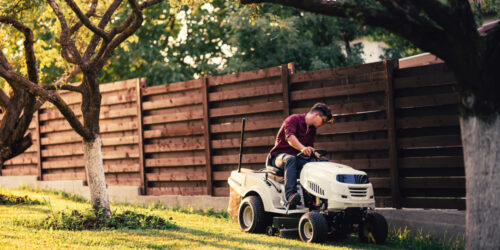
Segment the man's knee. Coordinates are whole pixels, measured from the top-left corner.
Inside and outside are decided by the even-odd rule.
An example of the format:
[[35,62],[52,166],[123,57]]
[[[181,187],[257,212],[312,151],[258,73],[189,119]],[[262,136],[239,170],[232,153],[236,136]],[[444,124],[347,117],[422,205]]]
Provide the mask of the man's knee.
[[283,158],[283,167],[287,168],[292,167],[296,167],[297,160],[296,156],[286,154]]

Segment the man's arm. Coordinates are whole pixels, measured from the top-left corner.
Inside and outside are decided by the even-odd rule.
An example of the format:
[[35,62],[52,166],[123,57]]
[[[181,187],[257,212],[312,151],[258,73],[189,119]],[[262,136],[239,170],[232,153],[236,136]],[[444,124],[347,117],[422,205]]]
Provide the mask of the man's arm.
[[310,156],[314,151],[314,149],[313,147],[305,146],[299,141],[295,135],[290,135],[286,140],[290,146],[304,153],[304,155]]

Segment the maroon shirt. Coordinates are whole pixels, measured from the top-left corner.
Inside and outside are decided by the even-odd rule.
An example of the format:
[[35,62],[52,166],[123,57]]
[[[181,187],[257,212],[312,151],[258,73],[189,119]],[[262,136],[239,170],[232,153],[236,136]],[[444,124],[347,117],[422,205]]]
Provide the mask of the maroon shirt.
[[290,135],[295,135],[298,140],[305,146],[309,146],[313,147],[314,143],[314,138],[316,134],[316,128],[313,126],[307,127],[305,119],[305,114],[293,114],[286,118],[283,123],[277,135],[274,148],[273,146],[270,153],[271,157],[281,153],[285,153],[296,156],[300,151],[290,146],[286,140]]

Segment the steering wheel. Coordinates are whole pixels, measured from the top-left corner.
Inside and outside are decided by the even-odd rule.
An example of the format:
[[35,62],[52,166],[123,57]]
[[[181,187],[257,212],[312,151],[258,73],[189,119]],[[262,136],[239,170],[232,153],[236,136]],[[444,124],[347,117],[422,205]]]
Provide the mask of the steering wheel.
[[306,156],[306,155],[302,153],[304,152],[299,152],[296,156],[309,161],[314,158],[313,156],[316,151],[320,156],[321,157],[325,155],[326,155],[327,151],[322,149],[315,149],[315,150],[310,156]]

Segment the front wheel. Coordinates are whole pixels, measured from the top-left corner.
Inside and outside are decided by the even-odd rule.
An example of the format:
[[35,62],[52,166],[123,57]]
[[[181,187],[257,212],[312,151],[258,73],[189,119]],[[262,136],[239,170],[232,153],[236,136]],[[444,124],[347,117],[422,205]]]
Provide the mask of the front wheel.
[[320,243],[325,241],[327,237],[328,233],[328,227],[327,222],[322,214],[315,212],[309,212],[304,214],[301,218],[299,222],[299,234],[302,241],[307,242],[311,242]]
[[388,227],[386,219],[380,214],[376,213],[369,213],[365,221],[360,226],[359,235],[359,239],[363,242],[367,243],[370,242],[376,244],[384,244],[388,233]]
[[240,204],[238,215],[238,221],[241,229],[246,232],[253,233],[261,233],[265,230],[267,223],[267,214],[264,210],[263,204],[259,197],[255,196],[249,196],[244,198]]

